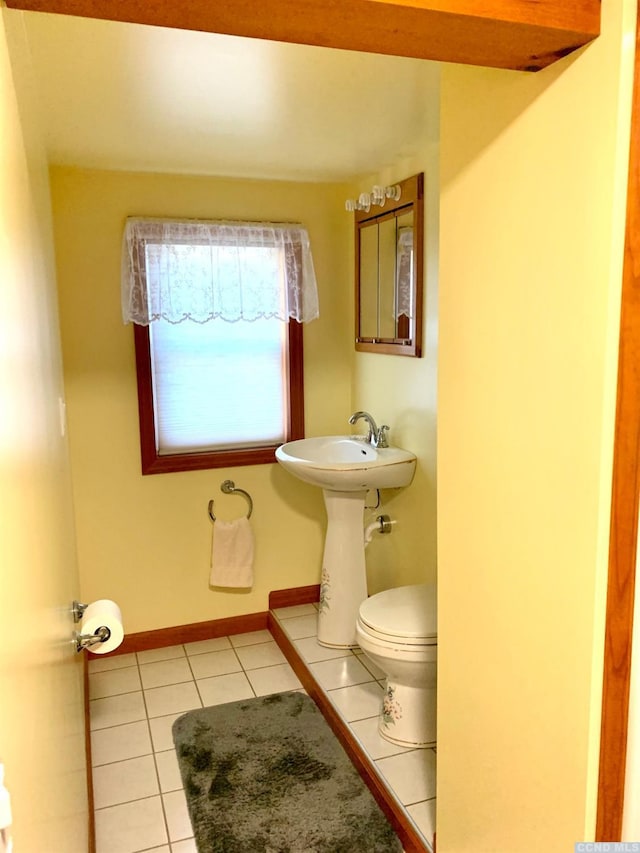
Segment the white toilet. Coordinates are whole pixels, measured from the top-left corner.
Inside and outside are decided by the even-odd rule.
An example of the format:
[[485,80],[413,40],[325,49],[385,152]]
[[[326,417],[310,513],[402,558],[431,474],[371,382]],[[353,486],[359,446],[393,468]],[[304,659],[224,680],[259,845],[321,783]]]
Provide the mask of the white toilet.
[[422,747],[435,746],[436,740],[437,619],[436,586],[432,584],[421,584],[390,589],[372,596],[360,605],[356,628],[357,640],[362,650],[386,675],[386,687],[381,706],[378,729],[381,736],[393,743],[408,747]]

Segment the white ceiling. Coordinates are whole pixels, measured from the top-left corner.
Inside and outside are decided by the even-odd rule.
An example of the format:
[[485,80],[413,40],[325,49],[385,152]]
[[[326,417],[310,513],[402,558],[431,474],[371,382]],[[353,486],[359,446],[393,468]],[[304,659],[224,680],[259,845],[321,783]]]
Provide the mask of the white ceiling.
[[438,65],[427,61],[194,32],[30,12],[22,13],[33,64],[37,94],[50,162],[91,168],[182,173],[295,180],[340,181],[370,174],[418,151],[437,118]]

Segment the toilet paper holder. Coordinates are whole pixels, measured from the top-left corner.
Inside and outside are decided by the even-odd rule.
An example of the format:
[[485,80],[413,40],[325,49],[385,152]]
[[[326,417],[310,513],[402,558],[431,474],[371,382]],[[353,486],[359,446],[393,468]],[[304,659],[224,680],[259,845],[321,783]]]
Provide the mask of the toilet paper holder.
[[[106,626],[101,626],[92,634],[80,634],[74,631],[73,636],[77,652],[80,652],[93,646],[107,641],[111,636],[111,630]],[[74,600],[72,604],[72,612],[75,624],[80,622],[84,613],[89,605]]]
[[72,612],[75,624],[76,623],[80,622],[88,606],[88,604],[81,603],[75,599],[72,604]]
[[76,651],[80,652],[98,644],[105,642],[111,638],[111,630],[107,626],[102,626],[95,631],[94,634],[79,634],[78,632],[74,632],[74,639],[76,646]]

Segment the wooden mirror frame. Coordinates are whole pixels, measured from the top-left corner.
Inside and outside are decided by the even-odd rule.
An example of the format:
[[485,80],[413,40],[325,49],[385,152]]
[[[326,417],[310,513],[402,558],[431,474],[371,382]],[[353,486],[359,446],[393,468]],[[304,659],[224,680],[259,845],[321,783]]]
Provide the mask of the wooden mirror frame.
[[[400,197],[398,201],[387,200],[383,207],[373,206],[368,210],[356,210],[354,218],[355,268],[355,347],[356,351],[417,357],[422,356],[422,340],[424,289],[424,173],[420,173],[397,183],[400,188]],[[412,336],[391,338],[366,336],[361,333],[361,236],[362,230],[390,217],[397,217],[413,211],[413,246],[414,256],[413,299],[414,308],[413,331]]]

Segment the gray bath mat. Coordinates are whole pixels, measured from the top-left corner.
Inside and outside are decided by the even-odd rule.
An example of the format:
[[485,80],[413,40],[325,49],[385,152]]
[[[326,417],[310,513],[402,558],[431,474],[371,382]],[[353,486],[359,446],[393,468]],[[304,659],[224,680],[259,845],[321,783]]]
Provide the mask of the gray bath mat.
[[303,693],[284,693],[191,711],[174,721],[173,734],[189,810],[199,853],[401,853],[403,846],[312,700]]

